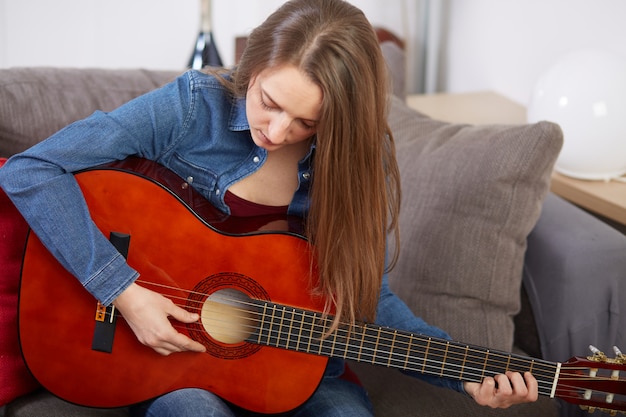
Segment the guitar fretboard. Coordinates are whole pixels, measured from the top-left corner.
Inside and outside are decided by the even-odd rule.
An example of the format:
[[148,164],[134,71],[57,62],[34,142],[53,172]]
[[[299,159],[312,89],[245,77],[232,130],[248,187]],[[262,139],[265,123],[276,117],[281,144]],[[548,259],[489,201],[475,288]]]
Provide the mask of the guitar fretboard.
[[556,379],[558,378],[559,364],[543,360],[528,358],[518,355],[408,332],[401,331],[371,324],[343,325],[327,337],[323,338],[334,318],[319,313],[261,301],[253,301],[252,314],[256,316],[253,321],[258,324],[247,341],[257,344],[329,357],[336,357],[430,375],[472,382],[480,382],[487,376],[494,376],[508,371],[533,373],[539,384],[539,394],[553,397]]

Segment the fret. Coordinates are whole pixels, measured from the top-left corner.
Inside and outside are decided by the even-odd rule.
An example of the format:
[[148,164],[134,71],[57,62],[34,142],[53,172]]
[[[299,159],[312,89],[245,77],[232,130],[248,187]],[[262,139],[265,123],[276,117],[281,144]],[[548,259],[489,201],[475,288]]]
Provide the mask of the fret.
[[406,369],[408,360],[411,356],[411,351],[410,347],[412,342],[412,335],[400,331],[394,330],[389,361],[388,360],[387,366],[401,369]]
[[372,363],[375,364],[380,339],[380,335],[381,329],[382,328],[378,327],[376,335],[376,339],[375,344],[373,351],[372,358]]
[[306,316],[307,326],[308,330],[307,345],[305,350],[309,353],[314,353],[313,351],[316,345],[319,341],[321,336],[317,336],[316,333],[318,326],[318,314],[314,313],[308,313]]
[[363,351],[366,333],[366,329],[367,329],[366,325],[365,325],[361,327],[362,332],[360,344],[359,345],[358,354],[355,360],[360,362]]
[[[343,339],[339,339],[341,330],[342,329],[338,329],[328,336],[321,342],[320,347],[320,354],[324,356],[331,357],[340,356],[336,354],[337,344],[341,345]],[[324,318],[324,333],[331,327],[332,323],[331,319],[327,318]]]
[[509,355],[509,357],[506,370],[509,370],[515,372],[517,371],[522,372],[527,370],[527,361],[525,360],[521,360],[511,355]]
[[[446,364],[447,367],[445,376],[461,380],[464,373],[469,372],[471,375],[472,368],[471,364],[472,362],[472,358],[469,345],[465,345],[457,344],[448,340],[446,343],[447,344],[445,356],[443,360]],[[468,358],[469,360],[469,368],[467,368],[468,364]]]
[[[296,346],[295,350],[298,351],[300,350],[300,345],[302,338],[303,331],[303,327],[305,322],[305,314],[303,310],[300,314],[301,314],[300,325],[298,331],[297,339],[296,342]],[[295,308],[293,311],[295,317],[296,312]]]
[[288,333],[284,348],[295,351],[299,351],[303,350],[302,341],[305,336],[303,333],[304,329],[303,328],[305,322],[303,312],[294,308],[290,308],[285,311],[285,326],[287,329]]
[[[511,354],[499,353],[487,350],[485,354],[485,364],[482,376],[493,376],[497,374],[503,374],[508,371],[524,373],[525,372],[533,372],[537,369],[534,368],[542,362],[533,359],[529,359]],[[549,363],[544,362],[544,366]]]
[[259,324],[258,338],[257,343],[260,344],[264,344],[262,340],[263,332],[263,330],[265,326],[265,320],[267,308],[267,303],[263,303],[262,313],[260,314],[261,318],[260,325]]
[[378,338],[378,327],[373,328],[372,326],[368,325],[363,325],[362,328],[363,332],[361,336],[361,339],[357,357],[350,358],[352,359],[358,360],[362,362],[375,363]]
[[285,307],[283,306],[280,310],[280,315],[278,319],[278,323],[277,325],[278,329],[276,335],[275,347],[281,347],[280,343],[282,338],[281,336],[283,332],[283,327],[285,311]]
[[489,353],[489,350],[486,350],[485,355],[485,357],[482,371],[481,380],[485,377],[485,373],[487,369]]
[[463,374],[465,370],[467,359],[469,348],[468,344],[467,346],[466,344],[464,351],[464,353],[459,376],[459,380],[462,380],[463,378]]
[[439,376],[442,377],[445,375],[445,370],[446,362],[448,354],[449,346],[450,348],[450,343],[448,342],[446,342],[446,346],[442,361],[441,362],[441,371]]
[[388,358],[387,367],[391,367],[391,363],[394,352],[395,342],[396,344],[397,331],[394,331],[392,340],[391,345],[389,351],[389,356]]
[[269,345],[273,344],[272,339],[273,341],[273,329],[275,320],[276,306],[277,305],[272,305],[270,308],[271,314],[268,321],[269,325],[267,339],[265,344]]
[[307,345],[306,352],[311,352],[311,346],[313,338],[316,318],[317,317],[316,313],[313,313],[311,323],[311,328],[309,332],[309,336]]
[[[296,310],[292,308],[286,310],[286,325],[288,330],[288,334],[286,344],[286,348],[289,350],[298,350],[297,341],[297,336],[298,334],[296,326],[297,325],[296,316]],[[293,347],[290,346],[293,345]]]
[[332,357],[334,356],[335,349],[337,340],[337,331],[334,331],[332,337],[332,342],[330,351],[329,356]]
[[352,336],[355,332],[357,328],[358,327],[353,325],[351,329],[343,328],[342,331],[345,335],[346,336],[342,338],[343,352],[343,356],[342,354],[343,359],[347,359],[348,358],[348,354],[351,352],[353,347],[351,342]]
[[299,351],[299,342],[301,325],[301,320],[298,318],[299,314],[298,310],[294,308],[289,308],[286,312],[286,320],[288,324],[288,331],[289,333],[286,345],[286,348],[290,350]]
[[430,347],[431,339],[429,336],[428,341],[426,348],[424,352],[423,363],[422,369],[422,373],[426,373],[426,368],[428,356],[428,354]]
[[287,309],[283,310],[284,314],[286,314],[285,318],[287,329],[287,338],[285,342],[285,347],[286,349],[290,349],[290,344],[293,332],[294,310],[285,310]]
[[412,334],[411,333],[408,339],[410,341],[408,342],[405,357],[404,364],[402,368],[406,370],[408,367],[409,360],[411,357],[411,346],[413,341],[414,335]]
[[327,319],[323,317],[319,317],[323,322],[322,330],[321,332],[319,346],[318,354],[321,355],[323,354],[323,350],[324,344],[327,340],[328,339],[323,339],[323,336],[326,334],[327,330]]
[[515,372],[523,372],[527,370],[528,368],[528,362],[525,360],[521,360],[518,358],[516,358],[511,355],[509,355],[509,359],[507,365],[507,369],[505,370],[509,370]]

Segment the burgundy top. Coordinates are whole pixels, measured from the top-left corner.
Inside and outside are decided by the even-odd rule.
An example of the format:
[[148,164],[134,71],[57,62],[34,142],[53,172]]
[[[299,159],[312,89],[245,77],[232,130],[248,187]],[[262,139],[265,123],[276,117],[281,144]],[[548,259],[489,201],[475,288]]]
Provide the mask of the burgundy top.
[[279,214],[287,214],[288,210],[288,206],[272,206],[259,204],[243,199],[229,191],[227,191],[225,195],[225,203],[229,206],[232,216],[241,217],[248,217]]

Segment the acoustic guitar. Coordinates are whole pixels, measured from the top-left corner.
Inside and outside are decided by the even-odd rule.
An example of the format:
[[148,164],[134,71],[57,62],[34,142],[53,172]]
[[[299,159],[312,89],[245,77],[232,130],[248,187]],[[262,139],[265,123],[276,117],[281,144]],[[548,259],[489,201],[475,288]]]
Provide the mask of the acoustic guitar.
[[201,321],[191,324],[173,322],[177,329],[207,347],[206,353],[179,353],[164,357],[139,343],[121,315],[112,308],[100,305],[50,254],[31,232],[25,251],[19,302],[19,327],[21,347],[28,368],[45,388],[69,402],[94,407],[118,407],[137,403],[180,388],[195,387],[206,389],[241,407],[261,413],[281,413],[295,408],[312,396],[323,375],[329,357],[335,357],[455,379],[476,382],[505,371],[532,372],[538,381],[540,394],[559,398],[592,409],[626,411],[626,381],[623,376],[626,359],[620,352],[614,360],[599,352],[589,357],[575,357],[564,363],[531,358],[370,324],[344,325],[323,339],[333,317],[321,315],[325,301],[304,290],[314,286],[309,244],[301,232],[301,219],[285,217],[236,218],[223,215],[170,170],[139,157],[125,160],[75,174],[95,223],[141,275],[138,283],[167,297],[185,309],[200,313]]

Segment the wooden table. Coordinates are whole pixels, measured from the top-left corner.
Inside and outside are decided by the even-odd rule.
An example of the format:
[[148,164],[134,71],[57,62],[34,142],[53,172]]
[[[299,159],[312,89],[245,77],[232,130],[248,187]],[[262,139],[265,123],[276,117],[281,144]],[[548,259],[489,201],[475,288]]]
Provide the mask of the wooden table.
[[[520,124],[526,122],[526,107],[493,92],[477,92],[475,93],[418,95],[411,95],[407,97],[407,104],[413,108],[436,119],[457,123],[482,124]],[[608,219],[622,226],[626,226],[626,183],[617,181],[590,181],[576,179],[554,172],[552,176],[551,191],[581,207]],[[622,231],[626,229],[619,227]]]

